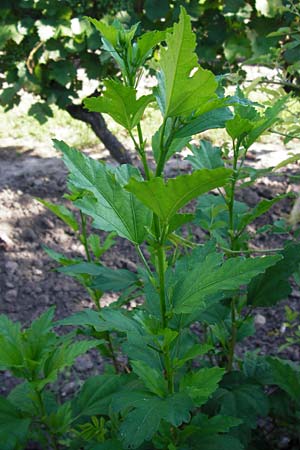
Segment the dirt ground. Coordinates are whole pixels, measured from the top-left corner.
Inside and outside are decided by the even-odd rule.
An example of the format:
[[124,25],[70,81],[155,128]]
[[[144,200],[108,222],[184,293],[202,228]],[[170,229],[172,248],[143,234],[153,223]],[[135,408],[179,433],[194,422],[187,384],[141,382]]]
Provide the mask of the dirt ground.
[[[12,141],[2,139],[0,145],[0,313],[8,314],[13,320],[20,320],[25,326],[51,305],[56,305],[56,318],[64,318],[73,312],[92,305],[87,293],[72,279],[54,271],[55,263],[47,256],[41,246],[45,245],[71,256],[83,255],[83,248],[64,224],[33,198],[37,196],[52,202],[60,202],[66,186],[66,170],[58,154],[53,148],[37,145],[17,145]],[[284,341],[286,335],[280,330],[284,319],[284,306],[287,302],[295,311],[300,309],[300,290],[294,286],[291,297],[274,308],[256,311],[256,335],[246,342],[247,349],[259,348],[263,353],[277,353],[279,347]],[[295,185],[290,185],[287,175],[276,178],[263,178],[254,189],[243,190],[243,199],[253,207],[261,198],[270,198],[291,189],[300,189]],[[274,165],[287,157],[286,150],[278,140],[272,144],[256,144],[248,163],[258,167],[262,165]],[[132,269],[136,262],[134,251],[130,244],[119,238],[117,246],[105,255],[104,260],[107,265],[122,268]],[[259,220],[257,226],[287,216],[292,208],[292,201],[287,199],[280,202],[273,207],[270,213]],[[102,364],[100,359],[92,354],[79,358],[74,370],[85,372],[96,373]],[[280,247],[282,238],[274,235],[267,240],[261,236],[255,242],[255,246],[267,248]],[[187,164],[175,159],[169,164],[169,173],[172,177],[179,170],[186,170]],[[0,394],[6,391],[12,382],[8,373],[1,374]],[[300,361],[300,350],[296,347],[286,350],[285,355],[291,359]],[[92,149],[87,152],[95,157],[99,157],[99,149]],[[65,395],[74,387],[71,382],[65,388]],[[300,167],[290,166],[289,171],[298,172]],[[104,302],[111,300],[110,295],[105,295]]]

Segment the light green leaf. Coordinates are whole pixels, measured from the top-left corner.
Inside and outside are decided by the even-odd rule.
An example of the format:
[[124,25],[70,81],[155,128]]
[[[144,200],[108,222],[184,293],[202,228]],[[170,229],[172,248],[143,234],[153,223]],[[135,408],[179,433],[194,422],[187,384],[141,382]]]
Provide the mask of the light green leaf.
[[187,213],[185,214],[175,214],[170,220],[168,229],[169,233],[171,233],[185,224],[193,221],[195,217],[195,215],[193,214]]
[[155,47],[161,42],[165,39],[166,31],[161,31],[156,30],[150,31],[145,33],[137,39],[136,48],[137,55],[135,63],[136,63],[137,67],[142,65],[152,54],[154,46]]
[[233,140],[243,137],[249,133],[252,130],[253,126],[253,122],[245,118],[240,117],[237,113],[232,119],[226,122],[226,130],[227,132]]
[[47,420],[47,425],[54,433],[58,434],[62,434],[68,432],[70,428],[72,421],[72,414],[71,401],[66,402],[57,406],[57,408],[48,415]]
[[190,155],[186,158],[191,164],[194,169],[201,169],[203,168],[212,169],[220,167],[224,167],[224,163],[222,159],[222,155],[221,148],[213,146],[210,141],[202,140],[200,142],[200,146],[192,145],[192,148],[191,148],[193,155]]
[[[192,32],[190,18],[182,7],[181,10],[179,23],[175,23],[173,29],[173,33],[167,33],[166,41],[168,49],[162,48],[160,62],[161,71],[159,85],[156,90],[156,94],[159,105],[165,118],[177,116],[187,116],[197,109],[200,105],[216,97],[215,93],[217,86],[214,75],[210,71],[202,69],[199,65],[196,53],[194,52],[196,44],[196,35]],[[191,75],[192,70],[196,71]]]
[[55,349],[55,350],[50,356],[45,363],[44,368],[44,374],[45,378],[35,382],[35,386],[40,390],[47,384],[56,380],[59,371],[66,367],[68,367],[72,365],[77,357],[85,353],[92,348],[94,348],[99,345],[104,341],[94,339],[96,340],[87,340],[71,343],[66,340],[63,345],[61,345]]
[[102,95],[97,97],[91,97],[84,100],[85,107],[91,111],[96,112],[109,114],[114,120],[126,129],[130,131],[139,123],[146,107],[155,98],[151,95],[145,95],[137,99],[136,96],[136,90],[131,87],[123,85],[121,82],[113,80],[106,80],[104,83],[106,89]]
[[281,98],[271,107],[267,108],[262,118],[256,121],[253,128],[244,140],[243,142],[246,149],[248,149],[258,138],[261,135],[273,125],[277,120],[278,122],[278,117],[280,113],[283,109],[287,101],[288,97],[286,96]]
[[2,370],[17,366],[21,366],[23,363],[22,346],[21,327],[19,322],[13,323],[8,317],[4,315],[0,315],[0,367]]
[[86,197],[82,200],[78,200],[74,203],[84,212],[94,218],[94,226],[106,231],[115,231],[118,235],[138,244],[142,243],[147,233],[145,227],[151,226],[152,218],[151,211],[142,204],[135,196],[124,190],[117,180],[115,175],[102,164],[94,160],[71,148],[61,141],[55,141],[54,142],[56,148],[62,151],[64,155],[64,161],[71,173],[70,180],[77,187],[88,191],[93,194],[94,198]]
[[103,21],[102,20],[98,20],[90,17],[86,17],[95,27],[108,42],[115,48],[117,47],[119,34],[119,29],[113,25],[109,25]]
[[167,391],[167,385],[162,373],[160,373],[148,365],[141,361],[132,361],[131,363],[133,370],[137,375],[137,376],[141,378],[147,388],[153,393],[160,397],[164,397]]
[[196,372],[184,375],[180,382],[180,391],[188,394],[192,399],[195,405],[198,407],[206,403],[210,396],[217,390],[218,384],[222,378],[225,372],[222,368],[215,367],[213,368],[205,368],[201,369]]
[[241,257],[232,258],[227,260],[221,265],[219,265],[220,261],[213,254],[209,254],[205,260],[194,266],[192,270],[187,273],[178,273],[177,278],[178,281],[174,287],[171,302],[174,306],[175,313],[188,313],[207,308],[207,300],[211,295],[226,293],[226,291],[236,290],[242,285],[249,283],[256,275],[263,272],[282,258],[280,255],[245,259]]
[[298,161],[300,158],[300,153],[296,154],[293,154],[288,158],[284,160],[278,164],[273,168],[273,171],[275,171],[281,168],[285,167],[289,164],[291,164]]
[[169,180],[165,183],[161,177],[152,178],[148,181],[140,182],[132,178],[126,187],[129,191],[135,194],[138,199],[151,209],[166,223],[174,216],[176,212],[190,201],[198,196],[215,188],[222,186],[227,183],[232,172],[230,169],[218,168],[213,170],[203,169],[194,172],[190,175],[182,175]]
[[113,232],[107,235],[103,243],[101,243],[101,240],[99,235],[93,234],[93,233],[88,236],[87,240],[88,244],[92,250],[96,258],[99,258],[107,251],[113,246],[114,246],[116,242],[114,239],[117,235]]
[[[172,128],[172,122],[170,118],[166,123],[165,127],[162,125],[155,133],[152,138],[152,149],[155,160],[158,162],[160,158],[161,154],[161,133],[164,132],[164,145],[174,131]],[[174,154],[181,151],[189,142],[192,138],[190,136],[186,136],[182,138],[173,138],[168,146],[167,155],[165,159],[166,161]]]
[[81,261],[83,260],[79,260],[67,258],[64,254],[57,252],[44,245],[43,244],[43,249],[49,257],[53,259],[55,261],[63,265],[67,265],[69,264],[71,265]]
[[54,204],[52,203],[37,197],[35,197],[36,200],[42,204],[52,212],[70,227],[73,231],[78,231],[79,227],[76,219],[73,213],[63,205]]

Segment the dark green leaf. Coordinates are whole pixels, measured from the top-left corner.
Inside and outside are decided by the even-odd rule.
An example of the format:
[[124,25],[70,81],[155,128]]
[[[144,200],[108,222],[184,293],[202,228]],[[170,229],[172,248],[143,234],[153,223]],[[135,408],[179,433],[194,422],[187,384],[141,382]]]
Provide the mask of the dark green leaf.
[[226,121],[232,118],[232,114],[229,108],[220,108],[210,111],[206,112],[189,121],[183,126],[174,134],[174,138],[178,139],[194,135],[205,131],[210,129],[223,128],[225,125]]
[[86,274],[94,276],[93,287],[98,288],[105,292],[106,291],[119,291],[128,287],[137,282],[138,278],[136,274],[124,269],[112,269],[108,267],[103,266],[99,264],[88,262],[84,262],[73,265],[69,265],[58,269],[59,272],[66,273],[70,275],[77,274]]
[[273,377],[273,384],[276,384],[282,389],[296,402],[300,404],[300,371],[298,366],[294,365],[289,361],[282,360],[278,358],[271,357],[267,359],[271,368]]
[[217,254],[209,254],[203,262],[198,264],[188,273],[178,273],[178,282],[176,283],[171,301],[174,307],[176,313],[187,313],[206,308],[206,301],[208,297],[218,293],[224,293],[227,291],[238,289],[241,285],[249,283],[256,275],[263,272],[269,267],[275,264],[282,256],[271,256],[259,258],[252,258],[244,259],[241,257],[232,258],[227,260],[220,266],[220,260]]
[[132,361],[131,363],[133,370],[139,378],[141,378],[146,387],[153,393],[163,398],[167,392],[167,385],[162,372],[160,373],[148,365],[141,361]]
[[184,375],[180,382],[180,391],[186,392],[192,399],[194,403],[197,407],[202,406],[216,390],[220,381],[225,373],[225,370],[217,367],[213,368],[204,368],[197,371],[197,372]]
[[292,242],[287,244],[283,251],[279,253],[282,255],[282,259],[277,262],[271,267],[267,269],[265,273],[258,276],[252,280],[248,287],[248,292],[247,299],[248,303],[257,306],[270,306],[285,298],[290,294],[292,289],[288,278],[292,275],[300,261],[300,243]]
[[25,443],[29,427],[31,420],[28,418],[24,418],[12,403],[5,399],[4,397],[0,396],[0,437],[1,447],[5,450],[15,450],[16,448],[20,448],[20,444],[24,444]]
[[204,140],[202,140],[199,147],[195,145],[192,145],[192,149],[193,155],[188,156],[186,159],[190,162],[192,166],[195,170],[204,168],[209,169],[214,169],[220,167],[224,167],[224,163],[222,160],[222,153],[220,147],[216,147],[211,144],[211,142]]
[[249,212],[243,215],[240,221],[239,222],[238,228],[239,230],[243,230],[247,225],[251,223],[257,218],[264,214],[275,204],[287,196],[288,195],[284,194],[276,197],[270,200],[265,200],[267,199],[262,200]]
[[121,433],[122,439],[126,448],[137,448],[145,441],[149,441],[157,431],[162,420],[164,420],[176,427],[180,426],[181,424],[190,420],[190,411],[193,407],[193,404],[189,398],[189,397],[181,393],[177,393],[165,399],[161,399],[156,397],[149,398],[145,397],[135,401],[133,405],[135,409],[128,414],[121,426]]
[[120,376],[109,374],[111,375],[102,375],[89,378],[84,384],[78,396],[73,401],[74,415],[79,416],[104,415],[108,415],[109,407],[113,394],[119,389],[122,384],[122,380]]
[[149,209],[142,205],[142,203],[131,194],[124,190],[117,180],[115,175],[102,164],[69,147],[61,141],[54,141],[56,147],[64,153],[64,160],[71,173],[71,181],[78,188],[90,191],[94,196],[94,198],[87,197],[74,203],[83,211],[94,218],[96,227],[106,231],[114,231],[119,235],[135,243],[140,243],[144,240],[146,233],[145,227],[151,226],[152,215]]
[[257,424],[257,417],[261,416],[263,417],[267,415],[269,410],[269,405],[268,398],[261,387],[253,383],[249,382],[243,374],[239,372],[231,372],[225,376],[222,382],[222,388],[216,393],[217,400],[220,405],[220,414],[241,418],[250,428],[256,428]]

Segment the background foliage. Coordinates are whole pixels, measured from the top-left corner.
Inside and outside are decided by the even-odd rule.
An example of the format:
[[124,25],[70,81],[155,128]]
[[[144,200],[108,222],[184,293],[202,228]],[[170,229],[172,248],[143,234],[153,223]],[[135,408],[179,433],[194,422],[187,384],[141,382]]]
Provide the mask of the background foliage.
[[[297,57],[300,45],[299,22],[300,13],[299,6],[291,1],[279,0],[268,2],[261,0],[242,1],[174,0],[96,1],[86,0],[79,2],[71,0],[17,0],[12,1],[4,0],[0,6],[1,27],[0,36],[0,64],[2,71],[0,78],[0,102],[7,111],[19,103],[23,91],[32,92],[36,97],[36,102],[30,106],[29,113],[43,124],[52,113],[52,106],[55,105],[66,110],[74,117],[90,124],[93,130],[110,151],[114,151],[113,156],[123,162],[125,150],[109,133],[102,117],[99,113],[86,113],[81,104],[82,98],[102,89],[102,79],[108,75],[116,75],[117,68],[102,49],[100,35],[84,17],[88,16],[100,19],[104,16],[109,23],[116,17],[129,26],[139,21],[140,25],[139,32],[155,29],[165,29],[178,19],[181,4],[191,16],[193,28],[197,37],[197,54],[203,67],[211,69],[217,74],[234,73],[241,62],[259,63],[280,69],[280,81],[287,91],[291,90],[298,95],[299,91],[299,62]],[[238,79],[244,78],[245,74],[241,69],[238,73]],[[84,80],[86,85],[82,91]]]

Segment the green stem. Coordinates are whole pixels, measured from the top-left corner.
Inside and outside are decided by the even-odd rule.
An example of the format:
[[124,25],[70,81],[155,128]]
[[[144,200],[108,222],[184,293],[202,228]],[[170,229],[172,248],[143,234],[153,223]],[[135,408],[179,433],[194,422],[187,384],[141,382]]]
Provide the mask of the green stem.
[[[161,314],[162,328],[167,328],[167,318],[166,303],[165,280],[165,251],[163,245],[164,244],[160,244],[157,250],[158,270],[159,282],[159,286],[160,308]],[[168,387],[168,391],[170,394],[174,393],[174,372],[171,359],[169,345],[163,350],[167,383]]]
[[139,122],[137,125],[138,136],[139,138],[139,144],[140,152],[139,152],[143,165],[145,173],[146,179],[148,179],[148,181],[151,177],[151,173],[148,164],[145,151],[145,143],[143,139],[143,137],[141,125]]
[[166,304],[165,283],[165,251],[162,245],[159,245],[157,252],[158,266],[159,286],[160,308],[161,314],[162,328],[166,328],[167,324],[166,311]]
[[[239,171],[241,169],[241,165],[237,171],[237,165],[238,161],[239,151],[240,142],[238,141],[235,146],[235,141],[233,144],[234,155],[233,164],[233,176],[231,184],[231,189],[230,196],[228,204],[229,216],[229,223],[230,245],[230,250],[234,252],[235,251],[236,237],[234,226],[234,213],[235,191],[236,184],[238,179]],[[229,343],[229,351],[227,359],[227,371],[231,371],[233,366],[236,342],[237,332],[236,310],[236,306],[235,304],[236,298],[232,296],[231,303],[231,337]],[[232,257],[234,257],[236,253],[232,253]]]
[[164,142],[164,137],[166,126],[166,120],[164,119],[162,126],[160,140],[160,153],[159,160],[157,166],[155,175],[158,177],[159,175],[160,177],[162,173],[164,168],[166,158],[167,150],[165,149]]
[[107,330],[105,333],[105,337],[107,342],[107,345],[111,354],[111,359],[112,357],[113,364],[116,374],[119,374],[120,372],[119,364],[115,355],[115,354],[111,338],[110,334]]
[[230,196],[228,204],[229,220],[229,233],[231,248],[233,250],[235,250],[235,240],[234,219],[234,209],[235,193],[235,189],[237,181],[238,175],[237,169],[238,153],[238,144],[236,147],[234,144],[234,150],[233,171],[233,175],[231,183],[231,187]]
[[136,245],[136,249],[138,254],[146,269],[150,280],[153,278],[151,270],[139,245]]
[[37,398],[40,411],[40,422],[45,428],[46,434],[50,442],[51,448],[55,449],[53,450],[58,450],[58,445],[55,434],[53,434],[50,428],[45,419],[47,414],[46,411],[44,403],[42,398],[41,393],[39,390],[35,389],[36,397]]
[[91,262],[91,257],[88,246],[87,237],[86,222],[86,218],[84,214],[80,211],[81,222],[82,234],[83,243],[85,250],[86,256],[88,261]]
[[284,250],[283,248],[265,249],[257,249],[239,250],[232,250],[228,248],[220,246],[222,247],[218,247],[225,252],[233,254],[247,254],[260,253],[264,254],[269,253],[280,252]]
[[234,296],[231,301],[231,320],[232,324],[231,333],[231,338],[229,344],[229,350],[228,359],[227,370],[228,372],[232,371],[234,358],[236,342],[237,334],[236,310],[236,306],[235,303],[236,299]]

